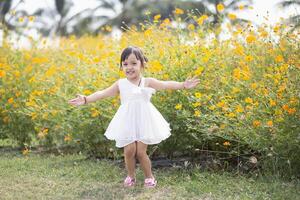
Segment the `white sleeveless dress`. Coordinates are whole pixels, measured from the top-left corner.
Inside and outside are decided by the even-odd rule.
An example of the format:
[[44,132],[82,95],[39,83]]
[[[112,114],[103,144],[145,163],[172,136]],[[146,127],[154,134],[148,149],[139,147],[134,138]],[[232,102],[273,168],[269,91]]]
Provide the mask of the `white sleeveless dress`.
[[119,79],[118,81],[118,85],[120,93],[121,104],[110,123],[104,135],[109,139],[116,141],[116,147],[120,148],[125,146],[135,141],[140,141],[146,144],[155,144],[159,143],[167,138],[171,135],[171,131],[169,123],[167,122],[161,114],[154,106],[150,101],[151,97],[156,91],[155,89],[148,87],[144,87],[145,80],[142,76],[140,87],[130,82],[127,78]]

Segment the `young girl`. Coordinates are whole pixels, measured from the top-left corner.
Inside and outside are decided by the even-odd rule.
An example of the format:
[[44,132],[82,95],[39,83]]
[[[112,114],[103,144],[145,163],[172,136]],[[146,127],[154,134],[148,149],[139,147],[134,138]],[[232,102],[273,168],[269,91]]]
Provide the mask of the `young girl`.
[[116,141],[116,147],[120,148],[124,147],[124,151],[125,163],[128,174],[124,181],[124,187],[134,186],[136,182],[135,175],[135,170],[136,158],[138,159],[145,176],[144,187],[155,187],[157,182],[154,177],[151,170],[151,162],[146,152],[148,144],[157,144],[169,137],[171,133],[169,123],[163,117],[150,101],[152,95],[157,90],[173,89],[174,90],[195,88],[200,81],[194,77],[183,82],[169,81],[161,81],[154,78],[149,78],[143,77],[141,72],[143,71],[148,60],[143,54],[141,50],[137,47],[129,47],[124,49],[121,55],[120,68],[126,74],[126,78],[120,79],[104,90],[98,91],[88,96],[77,94],[77,98],[69,100],[70,104],[77,106],[90,103],[107,97],[111,97],[120,93],[121,105],[106,130],[105,135],[108,139]]

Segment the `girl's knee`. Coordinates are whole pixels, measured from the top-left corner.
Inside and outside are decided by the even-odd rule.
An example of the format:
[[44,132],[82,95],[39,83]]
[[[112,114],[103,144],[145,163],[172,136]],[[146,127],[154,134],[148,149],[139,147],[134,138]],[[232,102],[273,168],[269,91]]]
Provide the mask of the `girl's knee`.
[[136,144],[134,143],[132,143],[124,147],[124,153],[125,157],[135,157],[136,153]]
[[136,155],[138,159],[140,159],[148,156],[145,150],[137,150]]
[[148,145],[141,142],[137,142],[136,152],[137,156],[137,158],[142,158],[147,157],[147,147]]

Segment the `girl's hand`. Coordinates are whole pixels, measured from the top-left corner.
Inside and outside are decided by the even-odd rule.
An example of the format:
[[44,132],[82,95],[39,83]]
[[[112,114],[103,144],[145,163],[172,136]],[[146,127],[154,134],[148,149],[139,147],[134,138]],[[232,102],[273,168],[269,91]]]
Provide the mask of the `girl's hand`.
[[77,94],[77,98],[72,99],[68,101],[69,104],[77,106],[84,105],[85,103],[85,96],[83,95]]
[[200,80],[198,78],[197,80],[195,75],[192,79],[187,78],[185,81],[184,83],[183,81],[183,85],[185,89],[191,89],[195,87],[199,84]]

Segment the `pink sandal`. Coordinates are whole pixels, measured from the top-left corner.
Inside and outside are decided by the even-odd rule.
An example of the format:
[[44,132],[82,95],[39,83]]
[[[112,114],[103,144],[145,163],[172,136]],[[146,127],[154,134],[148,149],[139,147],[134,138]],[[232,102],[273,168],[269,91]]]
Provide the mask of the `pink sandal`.
[[155,179],[156,178],[146,178],[144,182],[144,187],[148,188],[152,188],[156,186],[157,182]]
[[134,186],[136,182],[135,178],[132,178],[129,176],[128,175],[124,181],[124,185],[125,187],[129,187]]

